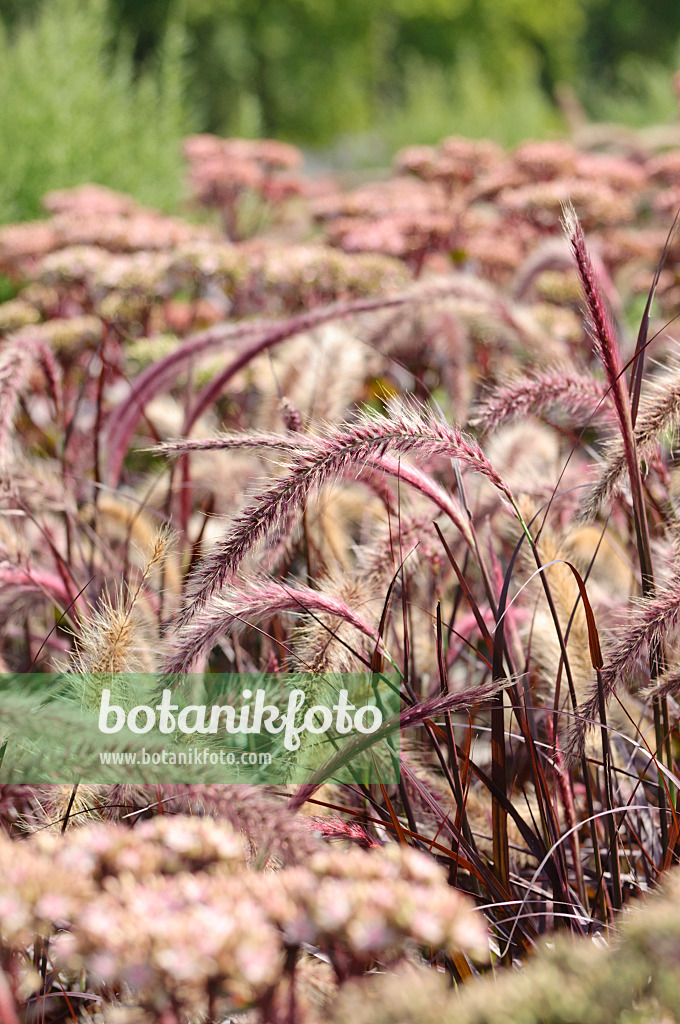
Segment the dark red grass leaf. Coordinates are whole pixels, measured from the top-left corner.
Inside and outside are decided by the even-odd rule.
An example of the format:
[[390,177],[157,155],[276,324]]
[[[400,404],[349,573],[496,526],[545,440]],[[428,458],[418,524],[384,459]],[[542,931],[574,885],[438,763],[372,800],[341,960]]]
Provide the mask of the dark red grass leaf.
[[380,788],[397,837],[400,845],[408,845],[405,833],[392,804],[386,789],[382,781],[377,765],[375,765],[378,775]]
[[599,640],[599,636],[592,607],[586,590],[585,583],[576,567],[567,560],[563,560],[572,572],[578,585],[583,604],[586,617],[589,641],[590,656],[592,665],[595,670],[601,670],[604,664]]
[[435,521],[433,524],[447,556],[459,582],[460,587],[466,598],[480,630],[480,632],[491,654],[493,654],[493,641],[483,616],[473,595],[471,589],[459,567],[441,530],[438,524]]
[[[462,859],[460,851],[462,850],[473,875],[497,902],[507,904],[512,898],[510,892],[497,877],[497,873],[489,868],[479,855],[469,847],[464,837],[441,809],[437,802],[410,769],[402,762],[402,770],[408,777],[411,784],[416,790],[425,804],[442,820],[442,826],[457,843],[458,848],[454,855],[459,865]],[[518,944],[524,953],[529,945],[537,936],[533,926],[527,925],[523,936],[519,939]],[[435,849],[439,849],[439,844],[428,840]]]

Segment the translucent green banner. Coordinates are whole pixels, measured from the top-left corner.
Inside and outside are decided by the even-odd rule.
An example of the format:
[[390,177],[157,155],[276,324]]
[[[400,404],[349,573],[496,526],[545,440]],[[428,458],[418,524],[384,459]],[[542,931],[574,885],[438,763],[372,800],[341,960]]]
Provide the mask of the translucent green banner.
[[399,780],[399,685],[397,677],[383,674],[216,674],[169,676],[145,674],[61,674],[0,674],[0,783],[118,784],[229,783],[295,784],[326,781],[366,784]]

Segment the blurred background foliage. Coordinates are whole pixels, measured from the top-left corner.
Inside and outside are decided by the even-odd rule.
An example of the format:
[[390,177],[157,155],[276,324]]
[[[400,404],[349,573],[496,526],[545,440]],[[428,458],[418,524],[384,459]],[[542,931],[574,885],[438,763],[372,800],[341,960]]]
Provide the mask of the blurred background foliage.
[[165,208],[178,199],[178,140],[189,131],[283,138],[317,151],[325,163],[358,165],[385,163],[399,145],[431,142],[452,133],[495,138],[509,146],[525,138],[558,135],[568,128],[564,112],[582,110],[586,116],[638,125],[670,119],[678,112],[669,77],[679,63],[680,4],[665,0],[646,5],[634,0],[369,0],[0,0],[0,155],[4,164],[0,198],[3,220],[35,214],[41,190],[91,178],[132,192]]
[[184,70],[184,39],[181,27],[169,24],[162,37],[154,40],[153,50],[141,64],[135,61],[129,30],[120,28],[121,37],[116,41],[105,0],[52,0],[43,4],[28,1],[7,4],[7,24],[0,27],[0,218],[4,222],[34,217],[41,212],[40,199],[47,190],[93,181],[132,193],[140,200],[166,209],[175,206],[182,194],[181,139],[191,124],[185,97],[187,82]]

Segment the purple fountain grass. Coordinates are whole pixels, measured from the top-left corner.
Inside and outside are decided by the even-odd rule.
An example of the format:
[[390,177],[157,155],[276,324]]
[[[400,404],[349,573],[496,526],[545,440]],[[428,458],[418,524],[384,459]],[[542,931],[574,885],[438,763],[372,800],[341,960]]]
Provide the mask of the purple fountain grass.
[[316,830],[327,840],[342,840],[353,843],[364,849],[380,848],[381,844],[373,837],[361,823],[355,821],[347,822],[338,817],[324,818],[320,817],[312,819]]
[[571,204],[566,204],[564,208],[563,221],[583,290],[587,308],[587,324],[596,350],[604,367],[608,383],[621,428],[624,434],[632,430],[630,414],[630,406],[623,373],[623,361],[616,333],[600,289],[599,283],[576,212]]
[[563,271],[571,269],[572,264],[569,252],[565,246],[563,239],[549,237],[528,254],[518,269],[512,287],[512,295],[515,301],[526,301],[532,286],[539,275],[545,271]]
[[[674,364],[667,372],[651,382],[652,393],[646,396],[640,405],[634,433],[639,458],[646,459],[654,453],[660,437],[664,432],[675,432],[680,424],[680,366]],[[585,516],[594,517],[604,502],[608,500],[620,489],[627,467],[625,449],[618,439],[611,442],[607,450],[605,464],[583,510]]]
[[36,338],[33,344],[36,360],[42,370],[48,390],[54,402],[57,415],[63,410],[63,376],[61,368],[50,347],[41,338]]
[[38,363],[42,367],[56,405],[61,402],[61,375],[51,351],[40,339],[28,339],[24,336],[5,339],[0,356],[0,463],[5,463],[8,457],[7,445],[19,399],[28,382],[32,368]]
[[[621,356],[616,337],[598,290],[598,283],[589,260],[582,232],[572,207],[565,211],[565,226],[569,235],[588,305],[592,332],[610,385],[621,436],[621,444],[630,482],[633,516],[643,595],[655,607],[651,597],[655,588],[649,529],[634,427],[635,414],[625,382]],[[666,759],[668,768],[672,769],[673,761],[668,725],[668,710],[666,698],[654,696],[652,701],[656,747],[659,757]],[[616,683],[616,677],[610,670],[604,680],[598,671],[597,696],[593,695],[582,710],[590,721],[599,714],[603,729],[603,756],[608,760],[605,750],[607,743],[604,718],[607,699]],[[639,334],[634,365],[635,407],[637,411],[638,387],[641,381],[643,352],[639,345],[647,333],[647,317],[665,255],[665,251],[648,295],[646,311]],[[658,774],[657,799],[661,814],[661,840],[664,853],[669,850],[669,836],[666,815],[667,800],[665,782]],[[651,680],[656,680],[662,672],[661,638],[653,631],[648,649]],[[581,720],[575,727],[573,738],[576,749],[582,750],[587,724]]]
[[598,685],[579,708],[579,714],[583,720],[576,723],[572,731],[572,747],[581,751],[588,724],[598,717],[600,704],[600,687],[607,702],[616,691],[620,683],[625,683],[640,666],[643,658],[656,648],[660,650],[680,623],[680,564],[675,563],[667,580],[659,586],[653,595],[638,602],[634,612],[625,625],[619,628],[605,653],[605,662]]
[[680,672],[676,669],[665,673],[657,679],[653,685],[645,689],[643,696],[661,698],[671,696],[677,698],[680,693]]
[[108,453],[108,482],[113,486],[118,482],[123,463],[146,404],[173,384],[179,375],[196,358],[232,342],[253,340],[199,395],[187,415],[184,432],[189,431],[198,418],[219,397],[227,383],[257,355],[288,339],[331,321],[374,311],[398,307],[448,294],[452,287],[447,282],[407,291],[397,295],[333,303],[283,320],[258,320],[235,324],[223,324],[185,339],[176,349],[163,359],[144,370],[133,383],[130,394],[110,413],[106,429],[106,449]]
[[587,324],[597,353],[603,365],[621,435],[621,443],[630,480],[636,514],[636,525],[639,532],[638,542],[643,570],[643,578],[651,577],[651,560],[648,549],[648,539],[644,534],[644,508],[629,394],[626,385],[623,361],[617,336],[601,292],[598,279],[586,246],[584,235],[573,206],[568,203],[564,208],[563,221],[579,275],[587,306]]
[[241,631],[255,620],[271,617],[279,613],[330,615],[349,623],[371,640],[383,654],[387,653],[377,630],[341,599],[330,594],[297,584],[293,585],[266,578],[251,578],[240,581],[229,590],[228,596],[216,595],[200,609],[190,622],[179,629],[171,641],[172,647],[164,662],[163,670],[169,674],[189,672],[197,660],[214,646],[218,639],[231,631]]
[[64,608],[71,604],[72,599],[61,576],[40,568],[30,568],[13,565],[5,561],[0,561],[0,581],[5,591],[5,597],[10,591],[21,592],[30,592],[44,595],[48,600],[53,601]]
[[[612,499],[623,488],[628,466],[623,446],[618,439],[614,439],[604,448],[605,460],[604,467],[600,472],[597,480],[589,492],[580,510],[580,519],[585,522],[596,518],[604,504]],[[649,448],[646,454],[644,450],[639,451],[641,458],[649,453]]]
[[263,329],[262,324],[248,323],[224,324],[196,334],[186,339],[164,358],[148,367],[132,382],[130,394],[111,411],[105,427],[105,447],[108,453],[108,480],[113,487],[118,481],[124,460],[146,404],[173,385],[178,377],[196,358],[230,343],[249,338]]
[[[39,856],[48,901],[42,918],[21,935],[9,961],[0,931],[0,1004],[5,976],[19,1017],[91,1014],[218,1021],[240,1011],[280,1024],[329,1019],[331,1002],[307,1012],[306,965],[331,967],[298,948],[300,920],[290,900],[315,853],[333,843],[333,874],[364,877],[356,916],[347,918],[345,893],[329,898],[317,874],[305,890],[316,910],[361,924],[365,954],[376,927],[371,910],[388,858],[375,848],[364,866],[346,846],[419,847],[448,868],[449,891],[474,889],[498,946],[523,962],[562,920],[567,930],[605,932],[620,905],[616,852],[640,889],[670,865],[677,835],[655,768],[676,773],[677,724],[662,699],[680,693],[680,567],[669,564],[655,595],[648,536],[674,538],[674,472],[665,453],[680,423],[680,360],[640,388],[652,304],[669,321],[677,304],[674,234],[655,273],[668,207],[680,181],[680,160],[657,178],[642,158],[616,162],[560,144],[528,144],[509,156],[454,139],[405,156],[401,168],[421,176],[414,193],[402,181],[349,193],[328,183],[316,213],[337,242],[378,248],[374,264],[308,240],[307,196],[273,214],[252,243],[227,246],[208,229],[89,209],[78,212],[49,199],[52,222],[0,231],[0,253],[18,296],[0,305],[0,460],[6,451],[0,530],[1,672],[30,663],[48,671],[83,659],[142,656],[167,675],[220,666],[232,643],[236,669],[283,677],[291,668],[315,675],[394,667],[402,681],[401,704],[377,736],[357,736],[302,786],[120,785],[87,794],[0,785],[0,836],[8,865],[41,847],[35,826],[68,817],[68,834],[48,840],[54,856]],[[229,1005],[200,937],[229,926],[236,906],[235,953],[249,962],[232,971],[232,953],[223,963],[227,987],[269,947],[250,916],[281,914],[272,938],[284,979],[275,1000]],[[337,769],[404,729],[399,785],[336,785]],[[606,529],[574,522],[575,493],[584,480],[589,447],[581,436],[561,477],[561,451],[593,420],[598,447],[589,512],[626,485]],[[82,871],[54,876],[64,847],[103,865],[101,831],[81,812],[88,807],[120,822],[108,835],[118,851],[104,891],[92,900]],[[455,945],[443,956],[425,938],[433,902],[441,919],[446,903],[437,892],[404,950],[459,982],[478,972]],[[628,392],[617,284],[638,299],[652,281]],[[349,972],[393,971],[382,949],[343,965],[338,946],[305,932],[304,941],[337,967],[339,993]],[[156,520],[176,523],[181,545],[146,579],[141,555]],[[153,930],[174,965],[141,1006],[135,971],[147,972]],[[551,567],[511,601],[514,578],[551,565],[562,552],[573,558],[589,588],[579,593],[568,565]],[[227,878],[224,853],[237,838],[253,901]],[[24,698],[1,710],[14,731],[38,736]],[[553,236],[561,200],[572,191],[592,249],[571,209],[564,216],[569,245]],[[606,737],[610,730],[645,767],[631,781]],[[476,401],[475,438],[526,418],[487,446],[463,433],[470,403]],[[590,745],[579,763],[564,740],[582,751],[589,722],[602,727],[602,759]],[[387,393],[407,396],[384,415],[358,412],[361,401],[378,405]],[[414,266],[424,260],[421,285],[384,252],[392,245]],[[597,628],[610,631],[627,616],[597,667]],[[433,392],[447,399],[442,417],[414,404]],[[583,286],[591,344],[583,345],[577,277]],[[626,690],[654,701],[654,739],[646,716]],[[325,786],[317,808],[294,814],[318,784]],[[644,599],[629,606],[639,563]],[[181,459],[177,472],[157,475],[159,461]],[[389,927],[411,913],[400,895]],[[73,920],[61,908],[71,895],[83,911]],[[28,990],[22,973],[35,970],[45,984]],[[650,492],[642,491],[640,458],[650,466]],[[132,891],[147,901],[128,909],[119,898]],[[71,943],[75,970],[55,957]],[[455,253],[437,251],[455,226]],[[106,600],[115,579],[122,588],[114,609]],[[147,945],[131,960],[141,922]],[[84,823],[81,840],[67,836],[76,820]],[[134,630],[125,597],[134,593]],[[477,489],[465,469],[485,477]]]
[[21,388],[25,383],[31,364],[31,350],[23,344],[12,343],[12,339],[4,346],[0,358],[0,461],[5,462],[7,458],[7,442],[12,426]]
[[676,563],[672,567],[669,579],[659,586],[652,597],[640,601],[636,610],[624,627],[619,630],[616,637],[616,642],[609,646],[602,677],[614,683],[632,671],[646,650],[655,645],[662,645],[680,621],[680,566]]
[[[527,257],[519,268],[512,289],[512,295],[515,301],[525,301],[534,281],[544,270],[554,270],[561,271],[570,270],[573,264],[568,250],[560,238],[548,238],[531,253]],[[597,253],[589,254],[600,287],[609,305],[618,319],[623,316],[622,303],[604,262]]]
[[462,433],[459,428],[447,425],[430,410],[414,406],[391,407],[390,416],[364,414],[353,423],[328,433],[312,448],[303,448],[288,475],[268,486],[236,517],[228,534],[198,568],[190,579],[179,623],[184,625],[236,570],[250,550],[280,524],[294,508],[301,508],[312,491],[375,455],[383,456],[389,448],[403,454],[411,453],[426,460],[440,456],[457,459],[461,464],[484,475],[514,508],[514,500],[508,487],[493,467],[475,440]]
[[[197,452],[236,449],[252,449],[263,448],[286,452],[292,456],[297,453],[318,451],[323,448],[324,440],[317,435],[283,435],[271,433],[253,434],[236,433],[219,435],[213,438],[201,439],[178,439],[163,443],[149,450],[170,456],[191,454]],[[424,472],[388,455],[374,455],[366,458],[363,464],[346,467],[347,474],[356,479],[372,478],[375,470],[404,481],[430,499],[456,526],[468,544],[472,549],[473,545],[468,519],[459,503]],[[388,497],[381,488],[381,497]],[[346,475],[339,471],[338,477]],[[390,499],[390,509],[393,503]]]
[[331,321],[345,319],[362,314],[431,302],[458,292],[458,284],[455,278],[446,278],[434,284],[417,285],[396,295],[334,303],[308,311],[293,318],[273,323],[266,331],[263,337],[257,340],[230,365],[208,384],[197,397],[193,406],[188,412],[184,427],[186,433],[206,410],[212,406],[232,378],[257,355],[298,334],[304,333]]
[[421,723],[426,719],[436,717],[446,713],[457,714],[466,712],[485,706],[490,707],[492,698],[508,685],[508,680],[494,680],[476,687],[472,687],[459,692],[439,694],[424,701],[415,704],[407,708],[400,713],[400,728],[405,729]]
[[265,448],[294,453],[306,447],[312,448],[314,444],[313,438],[298,434],[252,433],[239,432],[231,434],[223,433],[210,438],[190,439],[176,439],[164,442],[148,450],[170,456],[179,456],[198,452],[237,449],[252,449]]
[[572,368],[557,368],[512,380],[495,389],[480,405],[472,422],[486,434],[527,415],[545,413],[558,408],[578,421],[587,421],[599,412],[606,415],[607,407],[603,401],[607,391],[606,385],[587,374],[580,374]]
[[475,550],[469,520],[460,503],[449,494],[428,475],[417,467],[407,464],[392,456],[386,455],[374,455],[367,459],[364,468],[368,470],[372,466],[408,484],[428,498],[443,513],[452,521],[471,550]]

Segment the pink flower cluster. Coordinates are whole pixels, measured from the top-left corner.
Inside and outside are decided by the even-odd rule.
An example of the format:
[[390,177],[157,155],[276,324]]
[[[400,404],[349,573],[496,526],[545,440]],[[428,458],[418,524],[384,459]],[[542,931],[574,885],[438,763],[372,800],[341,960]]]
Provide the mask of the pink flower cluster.
[[507,154],[496,143],[451,137],[434,147],[409,147],[396,156],[394,178],[319,198],[312,207],[330,242],[350,252],[379,251],[401,258],[418,274],[424,266],[443,269],[443,253],[455,263],[465,262],[493,280],[507,283],[542,237],[559,233],[562,205],[571,200],[586,231],[599,234],[606,249],[609,233],[647,219],[650,205],[655,212],[654,245],[644,253],[647,261],[663,247],[664,227],[680,202],[680,180],[677,153],[645,153],[622,144],[608,152],[581,150],[569,142],[528,142]]
[[177,1006],[200,1008],[212,992],[236,1008],[269,998],[282,979],[292,951],[308,943],[328,955],[340,979],[362,970],[376,959],[397,960],[411,944],[486,954],[485,928],[467,900],[446,884],[444,874],[431,858],[408,848],[393,846],[368,852],[359,849],[315,853],[305,866],[263,871],[248,868],[243,840],[223,823],[172,815],[140,823],[134,829],[97,823],[61,836],[42,834],[20,844],[0,837],[0,941],[8,948],[20,949],[31,943],[35,935],[53,936],[53,962],[64,972],[84,970],[101,983],[132,988],[141,1005],[158,1007],[165,1001]]
[[204,133],[187,139],[183,151],[189,166],[189,186],[195,201],[201,205],[221,212],[224,229],[230,238],[237,238],[242,234],[239,220],[239,202],[244,196],[251,195],[272,209],[294,197],[304,195],[306,191],[306,180],[298,173],[303,161],[301,152],[293,145],[271,140],[224,139]]

